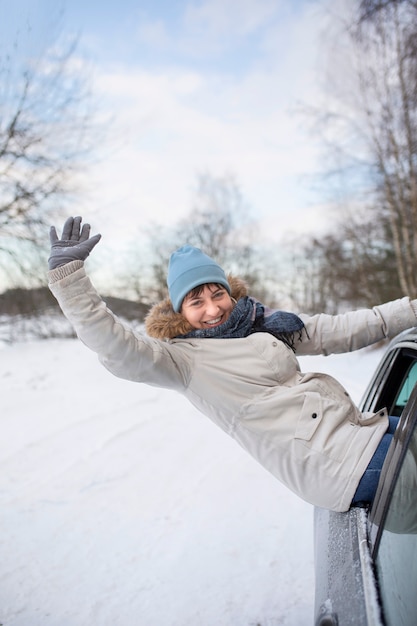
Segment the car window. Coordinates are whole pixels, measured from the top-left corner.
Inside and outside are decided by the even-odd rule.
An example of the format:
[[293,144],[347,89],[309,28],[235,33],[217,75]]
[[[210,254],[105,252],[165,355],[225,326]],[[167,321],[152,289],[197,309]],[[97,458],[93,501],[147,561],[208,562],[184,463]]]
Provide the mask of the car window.
[[[417,604],[416,600],[417,580],[417,431],[415,426],[408,444],[398,477],[395,484],[384,525],[376,559],[376,565],[380,589],[380,595],[385,619],[387,626],[409,626],[417,624]],[[410,392],[405,383],[398,397],[398,404]],[[412,367],[410,371],[410,386],[417,369]]]
[[400,416],[413,387],[413,383],[417,380],[417,350],[410,347],[401,347],[388,353],[369,386],[360,405],[362,411],[376,412],[386,407],[390,415],[395,416]]
[[399,391],[393,407],[392,414],[397,416],[401,415],[402,411],[407,403],[412,391],[414,387],[417,382],[417,361],[414,361],[411,365],[407,373],[405,378]]

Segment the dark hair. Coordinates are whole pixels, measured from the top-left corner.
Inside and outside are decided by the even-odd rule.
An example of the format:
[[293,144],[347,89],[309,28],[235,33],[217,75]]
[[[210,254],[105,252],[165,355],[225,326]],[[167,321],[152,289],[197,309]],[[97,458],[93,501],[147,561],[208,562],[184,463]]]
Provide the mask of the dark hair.
[[190,292],[187,293],[184,299],[185,301],[185,298],[193,298],[197,297],[201,294],[207,284],[209,287],[213,284],[216,288],[221,289],[226,291],[226,289],[223,284],[217,283],[206,283],[197,286],[193,288]]

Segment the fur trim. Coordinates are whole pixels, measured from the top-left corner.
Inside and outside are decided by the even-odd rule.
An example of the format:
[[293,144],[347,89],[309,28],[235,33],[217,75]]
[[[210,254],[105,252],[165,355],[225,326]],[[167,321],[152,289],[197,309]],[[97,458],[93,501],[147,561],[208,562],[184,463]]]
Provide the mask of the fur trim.
[[[154,338],[162,340],[171,339],[179,335],[185,334],[191,331],[192,327],[181,313],[176,313],[173,309],[170,299],[166,298],[161,302],[153,306],[150,310],[145,319],[145,328],[148,335]],[[227,277],[231,290],[231,297],[237,300],[247,295],[247,287],[245,283],[242,279],[230,275]]]

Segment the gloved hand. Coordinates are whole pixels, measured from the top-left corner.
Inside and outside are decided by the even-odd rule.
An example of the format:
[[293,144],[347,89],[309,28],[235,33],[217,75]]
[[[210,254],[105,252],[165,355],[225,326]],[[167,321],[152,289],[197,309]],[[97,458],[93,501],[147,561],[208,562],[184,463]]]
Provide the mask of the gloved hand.
[[90,225],[85,223],[80,230],[82,218],[78,216],[74,218],[72,217],[68,218],[64,225],[61,239],[58,238],[56,230],[53,225],[50,229],[51,253],[48,261],[50,271],[75,260],[79,260],[84,261],[101,238],[100,233],[90,238]]

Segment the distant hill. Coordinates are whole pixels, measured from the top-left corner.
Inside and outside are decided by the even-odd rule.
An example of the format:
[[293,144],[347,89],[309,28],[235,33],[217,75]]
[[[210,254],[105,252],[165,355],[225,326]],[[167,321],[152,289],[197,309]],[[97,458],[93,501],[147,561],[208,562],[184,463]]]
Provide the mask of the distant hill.
[[[58,303],[50,291],[47,287],[41,287],[33,289],[14,288],[6,291],[0,295],[0,315],[37,315],[51,308],[58,308]],[[102,296],[107,305],[115,314],[128,320],[143,321],[149,307],[142,303],[111,296]]]

